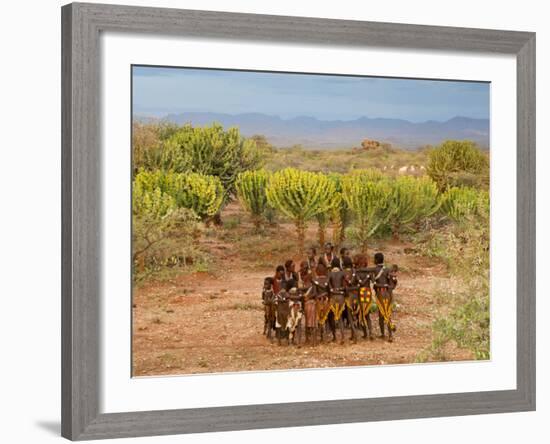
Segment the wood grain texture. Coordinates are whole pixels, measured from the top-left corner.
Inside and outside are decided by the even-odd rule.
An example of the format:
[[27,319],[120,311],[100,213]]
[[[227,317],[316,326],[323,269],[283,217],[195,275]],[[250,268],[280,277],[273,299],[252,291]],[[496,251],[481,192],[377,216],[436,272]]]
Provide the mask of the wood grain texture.
[[536,289],[536,160],[535,124],[536,102],[535,35],[531,35],[517,55],[517,372],[518,390],[534,410],[536,403]]
[[97,29],[91,25],[88,15],[81,8],[69,5],[62,9],[62,98],[63,102],[62,131],[62,155],[63,159],[62,194],[62,362],[62,435],[76,438],[99,416],[99,340],[100,262],[100,159],[98,106],[99,102],[99,50]]
[[[535,406],[535,38],[534,33],[291,17],[75,3],[62,7],[62,436],[75,440],[311,425],[534,410]],[[340,46],[382,47],[513,54],[517,56],[518,213],[517,372],[517,390],[503,391],[276,404],[142,412],[99,413],[100,273],[101,234],[100,217],[101,160],[100,156],[99,73],[100,58],[99,35],[102,31],[139,33]]]

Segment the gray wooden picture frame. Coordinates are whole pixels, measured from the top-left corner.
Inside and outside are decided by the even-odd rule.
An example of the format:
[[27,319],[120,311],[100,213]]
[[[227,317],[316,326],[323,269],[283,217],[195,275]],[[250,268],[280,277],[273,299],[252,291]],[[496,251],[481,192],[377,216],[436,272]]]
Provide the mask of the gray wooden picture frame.
[[[77,3],[62,7],[62,436],[74,440],[283,427],[535,410],[535,33],[293,17]],[[100,33],[106,31],[204,37],[258,41],[274,41],[337,46],[404,48],[509,54],[517,58],[517,386],[514,390],[276,404],[117,413],[99,412],[100,306],[100,252],[101,239],[100,212],[101,165],[100,150]]]

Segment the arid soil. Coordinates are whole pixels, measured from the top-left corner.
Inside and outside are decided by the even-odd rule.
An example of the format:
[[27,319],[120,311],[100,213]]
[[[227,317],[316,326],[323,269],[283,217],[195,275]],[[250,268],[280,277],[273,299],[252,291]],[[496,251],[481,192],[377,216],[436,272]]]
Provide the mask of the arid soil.
[[[373,341],[361,339],[355,344],[348,339],[344,345],[327,341],[314,347],[307,345],[298,346],[277,345],[276,340],[270,341],[263,335],[263,307],[261,301],[261,289],[264,277],[272,275],[275,266],[288,258],[299,260],[292,248],[294,233],[292,224],[282,224],[263,235],[257,243],[246,239],[252,228],[244,217],[234,229],[219,228],[219,233],[205,238],[202,242],[217,264],[211,272],[182,273],[169,280],[150,280],[135,286],[133,296],[133,376],[245,371],[409,363],[416,362],[420,353],[430,346],[432,339],[432,323],[437,315],[445,312],[447,295],[460,288],[461,283],[449,275],[443,264],[414,253],[414,245],[394,240],[374,243],[369,253],[379,250],[384,252],[388,263],[398,263],[400,268],[399,284],[394,294],[397,306],[393,316],[397,329],[393,344],[378,338]],[[457,348],[450,344],[445,350],[446,360],[468,360],[473,358],[470,351]],[[241,216],[240,209],[230,206],[223,217]],[[311,226],[307,236],[311,240],[315,239],[315,223]],[[373,317],[374,333],[378,335],[378,321]],[[227,235],[227,230],[233,230],[232,236]],[[239,247],[245,241],[245,248]]]

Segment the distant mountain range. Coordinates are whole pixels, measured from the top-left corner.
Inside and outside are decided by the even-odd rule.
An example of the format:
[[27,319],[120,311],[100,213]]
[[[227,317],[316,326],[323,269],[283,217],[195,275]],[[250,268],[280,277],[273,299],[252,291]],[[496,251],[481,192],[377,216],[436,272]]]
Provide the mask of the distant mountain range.
[[446,121],[429,121],[416,123],[400,119],[362,117],[355,120],[344,121],[340,120],[326,121],[307,116],[285,119],[275,116],[258,113],[239,114],[235,115],[205,112],[187,112],[167,115],[162,119],[179,124],[190,123],[194,125],[203,126],[218,122],[225,127],[237,126],[243,135],[248,136],[262,134],[276,147],[287,147],[298,144],[308,148],[327,149],[360,146],[361,141],[367,138],[385,142],[404,149],[415,149],[425,145],[436,145],[447,139],[467,139],[478,143],[481,147],[488,148],[490,131],[489,120],[463,117],[455,117]]

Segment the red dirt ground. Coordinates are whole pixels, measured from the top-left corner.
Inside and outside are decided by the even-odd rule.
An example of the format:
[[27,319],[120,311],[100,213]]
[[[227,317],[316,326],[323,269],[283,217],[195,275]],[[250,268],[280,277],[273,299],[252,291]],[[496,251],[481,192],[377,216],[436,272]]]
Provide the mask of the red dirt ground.
[[[400,264],[399,284],[394,294],[397,306],[393,316],[397,329],[393,344],[379,339],[372,341],[360,339],[355,345],[348,339],[344,345],[328,342],[315,346],[278,346],[276,341],[271,342],[263,336],[263,310],[261,302],[261,289],[264,277],[272,275],[274,266],[288,257],[288,252],[276,253],[281,258],[268,268],[241,256],[233,243],[210,237],[203,241],[218,263],[223,265],[214,273],[181,274],[170,280],[160,282],[150,281],[134,288],[133,309],[133,375],[137,376],[305,368],[408,363],[416,362],[419,353],[428,348],[432,340],[431,325],[436,316],[445,310],[445,299],[440,295],[451,293],[460,287],[460,282],[450,276],[443,265],[432,259],[404,253],[404,249],[415,246],[394,240],[373,245],[371,252],[378,248],[386,254],[387,262]],[[450,345],[445,350],[446,360],[472,360],[472,353]],[[276,235],[291,239],[295,236],[291,225],[280,225]],[[242,230],[244,237],[251,228],[242,222],[236,230]],[[223,217],[241,213],[232,205]],[[312,223],[307,237],[315,239],[315,228]],[[378,335],[378,322],[374,320],[374,332]]]

